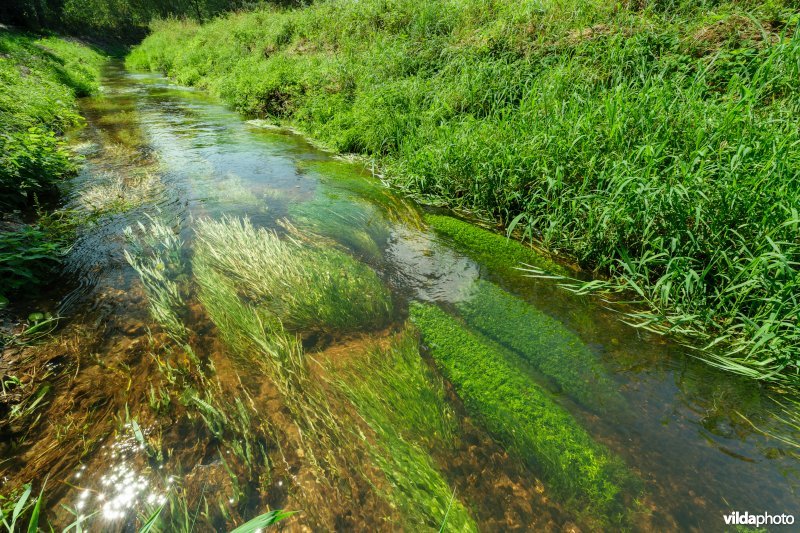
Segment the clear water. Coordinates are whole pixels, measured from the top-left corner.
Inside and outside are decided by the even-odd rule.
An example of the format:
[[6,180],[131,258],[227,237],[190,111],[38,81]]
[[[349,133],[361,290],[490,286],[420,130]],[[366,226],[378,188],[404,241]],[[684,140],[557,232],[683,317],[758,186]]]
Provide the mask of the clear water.
[[[36,417],[12,432],[0,446],[0,476],[5,490],[47,477],[48,508],[55,527],[68,526],[79,515],[90,530],[135,529],[138,520],[180,489],[197,530],[224,529],[271,508],[305,508],[289,523],[317,529],[371,530],[400,528],[383,520],[386,511],[365,479],[354,479],[348,491],[304,478],[303,458],[286,452],[269,476],[253,476],[236,487],[225,467],[224,449],[186,409],[164,414],[154,408],[153,388],[159,369],[152,355],[168,342],[148,314],[148,302],[137,275],[124,258],[124,229],[151,215],[165,220],[190,243],[196,219],[226,215],[248,217],[254,225],[272,228],[287,217],[302,226],[304,204],[323,214],[330,236],[377,271],[395,299],[395,328],[402,324],[410,300],[436,302],[448,309],[463,299],[477,279],[488,280],[555,319],[580,338],[624,400],[623,407],[609,408],[576,398],[530,368],[530,378],[551,390],[555,398],[599,441],[619,456],[644,483],[645,492],[631,527],[640,530],[725,531],[722,514],[739,511],[800,514],[798,450],[776,437],[798,439],[797,430],[782,421],[782,392],[710,368],[668,340],[628,326],[596,299],[574,296],[549,281],[523,277],[520,273],[479,263],[424,226],[421,208],[389,191],[360,165],[337,159],[294,134],[247,121],[201,92],[173,85],[159,76],[127,73],[118,65],[107,67],[102,94],[81,103],[89,124],[76,135],[75,144],[86,156],[86,164],[73,186],[71,206],[78,209],[121,201],[125,207],[90,224],[69,256],[62,299],[39,303],[68,317],[52,342],[6,353],[5,358],[29,370],[33,367],[50,387]],[[518,461],[483,431],[480,421],[469,416],[451,390],[450,398],[461,434],[454,448],[434,452],[434,461],[482,530],[592,528],[550,493],[536,472]],[[197,317],[194,341],[213,363],[221,386],[249,390],[256,412],[275,408],[259,385],[265,377],[227,362],[226,350],[206,321]],[[322,353],[336,354],[336,344],[355,350],[362,339],[335,339]],[[358,228],[363,240],[336,231],[337,224]],[[145,454],[144,441],[159,443],[162,454]],[[124,192],[115,193],[115,183],[125,184]],[[253,479],[269,480],[253,487]]]

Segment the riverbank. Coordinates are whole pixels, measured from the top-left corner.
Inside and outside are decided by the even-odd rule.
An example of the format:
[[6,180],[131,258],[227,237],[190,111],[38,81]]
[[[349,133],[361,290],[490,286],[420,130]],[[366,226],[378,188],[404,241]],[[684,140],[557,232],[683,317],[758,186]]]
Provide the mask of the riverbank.
[[523,261],[553,269],[523,245],[445,214],[424,209],[370,177],[363,167],[314,148],[304,137],[246,120],[204,92],[173,84],[159,75],[128,72],[114,61],[103,67],[102,92],[79,103],[88,124],[69,139],[86,155],[65,202],[70,208],[108,212],[83,230],[63,263],[75,286],[60,307],[68,317],[46,341],[6,347],[1,368],[7,393],[0,409],[0,506],[9,516],[31,483],[31,493],[17,523],[28,522],[40,492],[40,526],[137,530],[155,515],[160,529],[229,530],[272,509],[297,510],[286,526],[316,530],[442,529],[465,530],[531,529],[551,531],[627,528],[633,531],[715,530],[732,509],[762,508],[800,515],[793,489],[798,483],[791,395],[704,365],[665,338],[634,330],[592,299],[562,291],[553,280],[522,278],[510,265]]
[[156,22],[152,33],[127,59],[128,66],[161,71],[182,83],[206,88],[245,114],[296,127],[337,151],[372,157],[393,184],[431,203],[443,204],[488,218],[609,279],[598,288],[609,292],[626,291],[650,309],[635,319],[656,329],[689,335],[716,346],[712,364],[758,379],[796,381],[800,332],[798,211],[800,188],[797,117],[800,101],[797,79],[800,42],[794,33],[799,19],[783,1],[767,5],[724,2],[711,8],[693,3],[622,8],[603,4],[548,5],[501,2],[394,2],[388,10],[382,3],[328,1],[301,9],[231,14],[204,25],[176,21]]
[[51,284],[58,275],[60,259],[71,244],[78,221],[69,211],[59,210],[65,179],[77,171],[78,159],[67,147],[63,137],[66,131],[81,124],[82,118],[77,110],[77,98],[97,92],[99,85],[99,68],[105,57],[97,51],[80,43],[56,37],[44,37],[0,29],[0,147],[0,277],[0,311],[24,293],[27,299],[33,295],[38,287]]

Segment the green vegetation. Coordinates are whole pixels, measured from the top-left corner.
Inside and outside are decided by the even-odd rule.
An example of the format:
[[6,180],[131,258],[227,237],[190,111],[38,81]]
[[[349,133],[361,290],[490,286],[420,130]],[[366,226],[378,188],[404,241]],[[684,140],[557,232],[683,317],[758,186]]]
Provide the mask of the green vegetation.
[[468,326],[517,354],[531,364],[542,374],[553,380],[564,392],[591,409],[602,412],[611,408],[620,413],[626,404],[608,374],[596,357],[581,340],[558,321],[489,282],[480,280],[473,287],[469,298],[456,305]]
[[0,205],[4,209],[32,207],[37,195],[40,199],[57,195],[60,181],[75,171],[75,164],[60,137],[68,129],[83,121],[75,108],[76,97],[87,95],[96,90],[102,56],[88,47],[54,38],[41,38],[0,30],[0,103]]
[[125,233],[129,246],[124,252],[126,259],[139,275],[148,297],[151,315],[178,344],[183,345],[188,341],[188,332],[179,315],[184,307],[184,303],[187,296],[187,268],[183,256],[183,243],[176,233],[161,220],[151,218],[148,228],[139,221],[138,228],[140,233],[136,237],[131,227],[126,228]]
[[603,2],[514,2],[506,0],[361,1],[327,0],[301,9],[232,14],[203,25],[177,21],[156,22],[152,33],[128,58],[128,66],[160,70],[184,83],[205,87],[245,113],[294,125],[337,150],[376,157],[393,183],[432,201],[478,212],[543,243],[549,250],[573,256],[580,265],[611,275],[608,290],[630,289],[652,308],[650,320],[694,335],[725,338],[727,368],[762,379],[797,378],[800,341],[798,256],[800,137],[795,118],[800,110],[798,17],[793,2],[662,2],[618,4]]
[[262,319],[273,325],[279,323],[288,330],[304,332],[315,331],[342,332],[381,327],[387,323],[392,309],[391,298],[374,271],[341,251],[321,247],[289,237],[281,239],[275,232],[253,227],[249,221],[226,218],[221,221],[203,220],[197,223],[196,255],[202,259],[204,266],[229,279],[232,287],[251,305],[259,309]]
[[545,270],[551,274],[566,275],[568,271],[539,253],[521,243],[470,223],[448,216],[442,215],[426,214],[425,221],[438,233],[444,236],[460,251],[468,255],[478,262],[494,270],[503,271],[508,271],[520,268],[524,265]]
[[[285,292],[312,290],[304,285],[315,273],[332,267],[309,241],[281,240],[276,233],[256,229],[247,221],[226,218],[219,222],[206,220],[198,221],[191,270],[198,287],[197,296],[227,346],[242,365],[257,368],[274,383],[302,436],[303,455],[326,479],[345,466],[348,450],[363,446],[387,480],[375,489],[398,510],[400,519],[411,527],[438,528],[447,519],[448,527],[460,531],[473,531],[477,528],[462,504],[453,498],[453,491],[434,465],[429,452],[453,441],[454,417],[445,400],[441,380],[437,380],[418,355],[418,337],[412,333],[397,334],[387,349],[374,348],[348,362],[332,385],[354,404],[359,415],[378,438],[374,440],[357,431],[346,441],[343,425],[334,415],[320,382],[311,378],[308,359],[298,338],[285,332],[283,324],[292,324],[300,334],[327,322],[316,315],[304,321],[309,305],[279,305],[274,302]],[[182,241],[160,220],[152,219],[148,227],[141,223],[136,237],[129,227],[130,250],[125,255],[140,275],[148,296],[153,317],[199,365],[188,343],[191,335],[183,323],[189,291],[183,281],[188,269],[182,258]],[[249,412],[238,398],[234,404],[223,398],[210,375],[192,380],[188,375],[202,370],[189,370],[178,383],[168,362],[159,362],[169,382],[184,386],[179,399],[245,466],[269,465],[260,438],[251,438],[264,432],[256,425],[260,415]],[[367,301],[346,290],[333,290],[329,284],[320,284],[325,289],[312,296],[319,313],[329,307],[338,309],[344,317],[356,316],[352,310]],[[338,259],[336,264],[348,266],[342,281],[359,276],[372,280],[375,274],[351,260]]]
[[636,481],[622,462],[601,445],[597,444],[569,413],[553,401],[543,389],[524,377],[507,362],[502,348],[477,334],[468,331],[460,322],[437,307],[429,304],[413,304],[410,317],[418,327],[437,364],[455,388],[469,410],[479,415],[487,430],[530,465],[540,471],[549,485],[572,504],[576,511],[584,511],[600,520],[624,521],[623,499]]
[[28,484],[24,486],[18,495],[5,498],[0,497],[0,519],[3,525],[9,533],[21,530],[24,527],[23,522],[27,516],[27,524],[26,531],[31,532],[38,531],[41,513],[44,500],[44,488],[45,482],[40,493],[31,498],[32,486]]
[[476,526],[461,502],[453,499],[453,491],[434,465],[427,450],[441,450],[451,446],[456,429],[454,415],[445,399],[442,384],[425,364],[419,353],[418,337],[413,330],[398,334],[387,348],[372,348],[367,354],[360,354],[342,370],[336,369],[336,373],[341,376],[337,384],[354,404],[359,414],[378,437],[377,442],[372,445],[362,433],[361,438],[367,442],[373,458],[385,474],[389,488],[387,496],[397,507],[411,529],[418,531],[421,525],[437,530],[447,518],[448,531],[477,531]]
[[318,192],[315,200],[304,202],[296,202],[289,205],[289,211],[293,220],[300,228],[305,229],[334,240],[354,251],[363,258],[373,262],[382,259],[382,248],[388,239],[389,231],[386,222],[375,207],[365,202],[360,202],[354,198],[330,192]]
[[[132,42],[139,39],[145,35],[148,22],[154,17],[189,17],[199,20],[209,19],[225,11],[236,10],[257,5],[259,0],[171,0],[167,2],[159,0],[6,0],[0,7],[0,22],[39,31],[45,29],[57,30],[84,36],[88,35],[108,41]],[[294,0],[269,1],[273,4],[284,5],[297,4]]]
[[[48,213],[45,207],[52,207],[57,201],[62,180],[76,171],[75,159],[67,150],[61,136],[67,129],[81,123],[75,105],[76,97],[88,94],[97,88],[98,69],[102,56],[85,46],[55,38],[39,38],[0,29],[0,161],[0,210],[4,215],[0,220],[0,308],[20,287],[31,288],[50,281],[64,253],[73,241],[77,219],[69,212]],[[38,220],[33,225],[22,222],[35,216]],[[19,210],[19,215],[10,215],[13,210]]]

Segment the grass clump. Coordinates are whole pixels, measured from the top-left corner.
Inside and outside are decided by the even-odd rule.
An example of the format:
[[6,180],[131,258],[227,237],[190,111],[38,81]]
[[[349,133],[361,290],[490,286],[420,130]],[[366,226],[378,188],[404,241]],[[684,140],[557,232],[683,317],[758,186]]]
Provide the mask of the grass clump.
[[625,403],[603,366],[578,336],[564,327],[560,322],[505,291],[488,281],[478,280],[471,289],[469,298],[456,304],[459,312],[469,327],[517,354],[554,382],[566,393],[589,408],[604,411],[610,408],[620,410],[624,408]]
[[188,266],[183,256],[183,242],[174,229],[167,226],[162,220],[151,217],[149,227],[138,222],[138,237],[134,235],[133,227],[126,227],[125,234],[129,245],[124,254],[128,262],[138,273],[148,297],[151,315],[178,344],[185,346],[188,341],[188,331],[181,318],[188,293]]
[[391,297],[373,270],[340,251],[320,247],[288,237],[280,238],[276,232],[254,227],[247,219],[225,218],[221,221],[203,220],[197,222],[195,248],[205,267],[228,279],[235,285],[237,292],[252,306],[259,309],[264,319],[271,323],[281,323],[287,330],[304,332],[313,331],[343,332],[367,328],[378,328],[386,324],[392,311]]
[[442,384],[426,366],[419,353],[418,337],[415,331],[407,330],[394,337],[386,348],[376,347],[357,357],[343,369],[337,369],[338,385],[357,409],[358,414],[375,433],[377,438],[375,443],[367,442],[373,459],[383,472],[388,482],[387,497],[399,509],[407,527],[417,531],[422,527],[437,529],[445,522],[447,531],[477,531],[476,525],[462,503],[454,498],[454,492],[437,469],[427,450],[441,449],[451,445],[456,430],[454,416],[445,399]]
[[546,482],[576,509],[585,510],[587,517],[592,516],[601,521],[619,522],[624,520],[624,496],[635,480],[620,459],[595,442],[570,414],[552,400],[544,390],[521,375],[504,357],[502,349],[479,335],[469,331],[457,320],[434,305],[417,303],[411,307],[411,319],[417,325],[437,364],[455,388],[469,410],[479,415],[488,430],[528,464],[542,473]]
[[795,118],[800,111],[798,15],[792,1],[640,3],[450,0],[384,2],[328,0],[289,10],[229,14],[202,25],[181,21],[161,21],[128,58],[128,65],[159,70],[183,82],[207,88],[246,114],[296,126],[338,151],[361,153],[378,160],[391,182],[432,202],[469,210],[493,219],[611,278],[609,290],[632,290],[651,307],[653,320],[697,336],[728,340],[728,369],[763,379],[797,379],[800,336],[798,210],[800,203],[800,135]]

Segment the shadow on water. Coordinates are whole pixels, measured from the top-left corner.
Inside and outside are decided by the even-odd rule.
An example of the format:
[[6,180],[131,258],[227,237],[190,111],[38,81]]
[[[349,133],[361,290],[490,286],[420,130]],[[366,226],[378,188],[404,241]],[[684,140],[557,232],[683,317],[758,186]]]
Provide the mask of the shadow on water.
[[[37,346],[5,350],[2,371],[24,376],[23,385],[43,391],[37,405],[22,405],[1,431],[0,478],[6,496],[28,481],[48,480],[48,506],[53,524],[62,528],[80,518],[95,528],[131,530],[164,505],[174,528],[182,515],[199,528],[223,530],[270,508],[303,509],[291,521],[317,529],[396,529],[438,515],[436,495],[456,493],[453,517],[484,530],[601,528],[610,523],[583,513],[563,495],[550,492],[548,477],[485,427],[486,416],[460,397],[461,387],[442,379],[431,356],[423,349],[421,368],[373,366],[386,374],[371,375],[363,354],[397,357],[408,348],[404,332],[410,301],[438,304],[508,359],[508,364],[549,397],[640,480],[644,491],[626,494],[627,526],[643,530],[724,530],[723,514],[739,511],[799,514],[797,450],[777,437],[798,439],[797,431],[781,421],[780,392],[709,368],[667,339],[624,325],[615,313],[589,298],[571,295],[547,280],[528,278],[428,227],[423,209],[391,193],[360,167],[315,149],[300,136],[241,118],[200,92],[176,86],[157,76],[127,73],[117,65],[108,66],[102,94],[81,103],[88,124],[73,141],[87,161],[75,182],[69,207],[103,214],[84,230],[67,261],[67,277],[74,285],[58,305],[67,320],[55,338]],[[306,240],[367,264],[390,294],[389,320],[368,330],[319,327],[297,333],[308,360],[301,369],[283,376],[263,358],[237,363],[258,348],[252,336],[233,340],[207,301],[214,269],[194,259],[199,219],[231,220],[240,216],[284,239]],[[174,264],[165,264],[180,303],[171,311],[185,327],[178,332],[153,322],[148,306],[154,299],[124,256],[132,235],[144,232],[152,221],[160,221],[175,240]],[[412,369],[439,408],[438,414],[409,403],[406,420],[382,412],[370,393],[384,390],[385,402],[420,401],[391,394]],[[443,435],[415,433],[407,421],[437,420]],[[256,275],[233,273],[232,295]],[[406,507],[421,494],[432,501],[428,511]],[[261,306],[254,292],[240,309]],[[320,261],[345,261],[353,261],[322,253]],[[308,396],[293,402],[287,392]],[[198,289],[190,280],[207,276]]]

